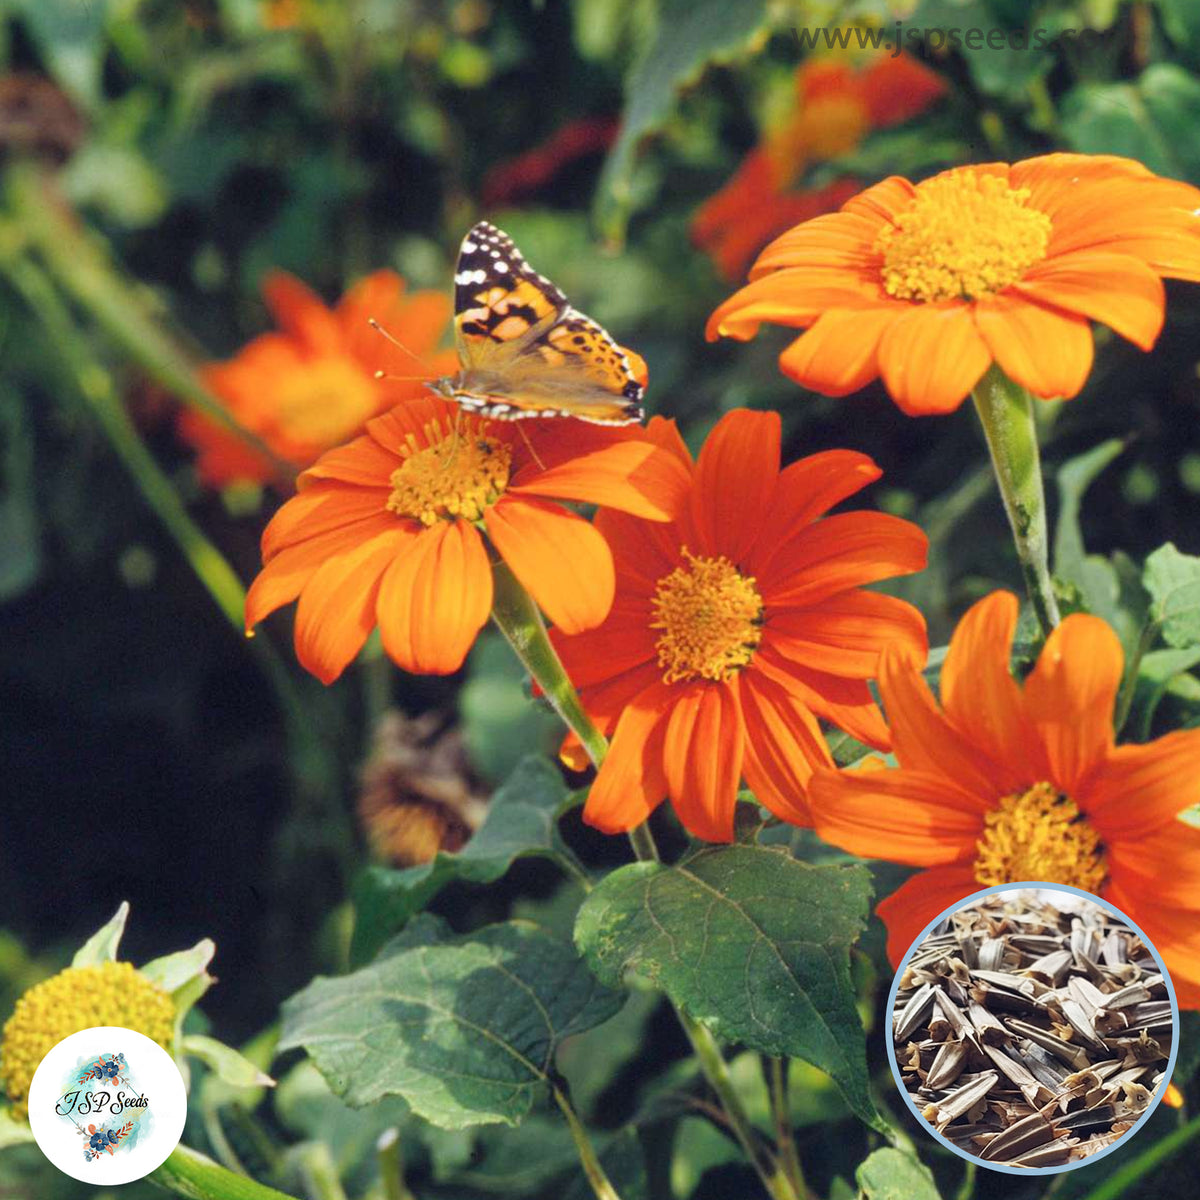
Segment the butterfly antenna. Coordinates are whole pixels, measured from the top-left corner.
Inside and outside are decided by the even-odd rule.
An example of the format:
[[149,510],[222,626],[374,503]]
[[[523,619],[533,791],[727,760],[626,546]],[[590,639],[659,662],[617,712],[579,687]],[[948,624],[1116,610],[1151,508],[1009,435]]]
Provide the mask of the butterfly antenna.
[[449,452],[441,464],[442,469],[448,468],[456,456],[461,440],[461,434],[463,418],[462,408],[457,408],[453,429],[453,435]]
[[522,422],[517,422],[517,428],[523,439],[531,455],[541,470],[546,471],[545,465],[540,458],[527,433]]
[[389,331],[382,326],[374,317],[368,317],[368,323],[372,329],[381,335],[388,341],[406,354],[418,364],[426,370],[426,376],[404,377],[390,376],[378,371],[374,374],[376,378],[411,378],[415,379],[428,377],[434,374],[427,363],[423,358],[408,347]]

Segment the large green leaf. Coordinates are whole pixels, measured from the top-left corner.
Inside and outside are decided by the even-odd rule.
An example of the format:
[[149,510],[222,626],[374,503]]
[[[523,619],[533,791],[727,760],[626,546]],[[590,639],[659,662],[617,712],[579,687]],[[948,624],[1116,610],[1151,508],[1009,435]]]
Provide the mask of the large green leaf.
[[440,923],[427,919],[416,922],[370,966],[339,978],[319,978],[284,1004],[280,1049],[305,1047],[335,1093],[355,1108],[394,1094],[403,1097],[415,1112],[444,1129],[494,1122],[519,1123],[544,1087],[562,1039],[604,1022],[620,1008],[623,997],[598,983],[571,947],[524,921],[495,925],[461,937],[450,937]]
[[797,861],[784,851],[737,845],[703,850],[672,866],[639,862],[612,873],[590,893],[579,911],[575,940],[602,982],[615,986],[631,975],[646,978],[721,1038],[770,1054],[802,1058],[834,1077],[855,1112],[871,1124],[884,1127],[868,1094],[863,1031],[857,1015],[849,965],[849,948],[866,924],[871,878],[864,865],[816,866]]
[[1169,541],[1146,559],[1143,582],[1152,599],[1151,617],[1160,625],[1163,638],[1170,646],[1181,649],[1200,644],[1200,557],[1183,554]]
[[635,61],[625,82],[626,101],[620,133],[608,157],[599,186],[597,218],[604,234],[614,242],[622,236],[631,198],[631,177],[637,151],[644,138],[662,127],[673,112],[679,91],[696,82],[710,64],[733,61],[762,45],[768,32],[768,0],[742,0],[741,4],[723,0],[662,0],[657,29]]
[[1175,64],[1161,63],[1149,67],[1134,83],[1083,83],[1067,94],[1062,105],[1062,127],[1069,148],[1086,153],[1114,153],[1134,158],[1158,173],[1191,180],[1200,177],[1200,80]]
[[929,1169],[913,1156],[891,1147],[875,1150],[856,1170],[856,1179],[865,1200],[939,1200],[939,1193]]
[[462,851],[456,854],[439,853],[431,862],[402,870],[372,867],[360,874],[355,886],[356,923],[351,950],[353,964],[368,962],[388,937],[424,908],[443,887],[455,880],[484,884],[493,882],[505,874],[517,858],[533,855],[551,858],[571,874],[580,876],[584,872],[558,832],[558,817],[572,802],[559,770],[545,758],[530,757],[523,760],[491,800],[486,819]]

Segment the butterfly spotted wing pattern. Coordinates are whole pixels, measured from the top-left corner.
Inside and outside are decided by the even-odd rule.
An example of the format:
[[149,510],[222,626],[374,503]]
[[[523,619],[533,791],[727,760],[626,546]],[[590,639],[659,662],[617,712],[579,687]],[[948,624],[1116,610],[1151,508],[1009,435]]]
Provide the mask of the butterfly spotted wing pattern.
[[463,241],[455,275],[455,333],[462,369],[457,378],[438,381],[433,388],[468,409],[496,419],[562,416],[603,424],[625,424],[640,421],[643,388],[626,353],[597,322],[570,306],[564,294],[554,284],[531,268],[507,235],[485,221],[472,228]]

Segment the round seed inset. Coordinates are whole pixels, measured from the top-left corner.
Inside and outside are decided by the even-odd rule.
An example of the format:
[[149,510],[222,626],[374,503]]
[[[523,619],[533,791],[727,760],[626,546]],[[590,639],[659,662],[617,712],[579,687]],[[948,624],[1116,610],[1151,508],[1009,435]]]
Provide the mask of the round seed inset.
[[931,1135],[963,1157],[991,1169],[1016,1174],[1051,1174],[1076,1168],[1114,1150],[1149,1117],[1169,1083],[1177,1049],[1179,1020],[1173,986],[1156,950],[1134,924],[1107,903],[1075,888],[1037,883],[1018,883],[985,889],[947,910],[923,932],[905,957],[891,989],[888,1052],[893,1074],[909,1107]]

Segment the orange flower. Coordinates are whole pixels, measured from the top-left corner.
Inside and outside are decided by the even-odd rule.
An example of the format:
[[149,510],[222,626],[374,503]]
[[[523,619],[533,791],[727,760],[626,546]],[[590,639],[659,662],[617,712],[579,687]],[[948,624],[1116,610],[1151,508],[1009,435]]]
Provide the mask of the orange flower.
[[765,321],[808,329],[780,355],[780,369],[803,385],[828,395],[848,395],[879,375],[897,404],[910,415],[953,411],[994,361],[1012,379],[1043,398],[1076,396],[1090,371],[1093,349],[1089,320],[1105,323],[1146,351],[1152,347],[1164,320],[1163,276],[1200,281],[1200,189],[1155,176],[1139,163],[1118,157],[1055,154],[1019,162],[955,168],[916,185],[893,176],[843,205],[840,212],[815,219],[784,234],[762,253],[751,272],[751,283],[726,300],[710,318],[707,334],[749,339]]
[[902,646],[888,647],[880,664],[879,683],[899,768],[817,772],[809,792],[815,827],[824,839],[853,853],[926,867],[877,907],[889,930],[889,956],[897,964],[921,929],[941,911],[979,888],[1017,881],[1049,881],[1078,887],[1109,900],[1138,923],[1164,956],[1182,1003],[1200,1007],[1200,831],[1176,819],[1180,811],[1200,801],[1200,730],[1177,731],[1149,744],[1115,746],[1111,713],[1123,672],[1123,654],[1114,632],[1098,617],[1071,614],[1051,634],[1023,687],[1009,674],[1010,649],[1019,613],[1015,596],[998,591],[973,606],[958,625],[941,673],[941,707],[935,702],[914,657]]
[[855,70],[847,60],[830,56],[806,60],[795,73],[796,103],[791,114],[764,138],[762,145],[750,152],[726,185],[699,208],[691,225],[695,243],[707,251],[723,276],[731,281],[742,277],[756,253],[776,235],[798,223],[837,209],[859,189],[852,179],[840,179],[824,188],[789,191],[812,163],[835,158],[855,148],[867,131],[907,120],[924,109],[946,89],[943,80],[914,59],[904,55],[879,57],[866,70]]
[[568,420],[489,421],[464,414],[452,403],[429,396],[404,402],[367,424],[367,434],[322,456],[299,480],[299,493],[278,511],[262,535],[264,567],[249,590],[245,609],[248,630],[277,608],[299,598],[295,624],[296,653],[302,664],[327,684],[337,678],[378,623],[385,651],[406,671],[443,675],[458,669],[490,612],[493,592],[489,545],[507,564],[555,625],[575,633],[603,622],[614,594],[614,568],[608,545],[593,525],[553,500],[577,501],[614,507],[653,521],[671,518],[686,491],[687,473],[680,463],[645,439],[644,431],[601,427]]
[[614,141],[619,125],[618,119],[609,115],[575,119],[558,128],[546,139],[532,148],[491,168],[484,177],[480,189],[481,203],[486,211],[520,202],[535,194],[552,182],[566,167],[590,155],[601,155]]
[[[585,804],[584,820],[607,832],[627,831],[643,821],[667,795],[692,834],[713,841],[731,840],[738,782],[743,778],[763,805],[787,820],[808,824],[804,789],[815,765],[831,763],[816,717],[823,717],[873,745],[886,746],[887,730],[867,687],[883,646],[894,640],[914,653],[925,650],[925,625],[919,611],[901,600],[862,589],[862,585],[924,567],[928,543],[918,527],[894,517],[866,511],[821,517],[828,509],[879,477],[876,465],[863,454],[841,449],[813,455],[780,470],[781,423],[777,413],[729,412],[715,427],[694,465],[672,422],[655,419],[646,432],[687,468],[691,489],[677,522],[664,526],[604,511],[596,522],[615,550],[618,587],[610,616],[598,629],[577,636],[558,630],[551,636],[590,716],[613,741]],[[568,740],[564,756],[581,766],[577,743]]]
[[[202,376],[239,424],[256,434],[282,458],[303,469],[312,463],[320,453],[351,438],[371,418],[400,400],[424,393],[422,379],[458,369],[454,351],[436,352],[450,321],[450,298],[436,291],[405,292],[405,281],[394,272],[381,269],[353,286],[332,311],[298,279],[279,271],[269,274],[263,285],[264,297],[282,331],[254,338],[232,361],[206,366]],[[243,481],[262,482],[272,478],[271,465],[226,428],[190,408],[180,414],[180,432],[199,452],[198,468],[203,480],[215,487]],[[407,355],[368,325],[368,318],[374,318],[413,353]],[[377,369],[406,379],[375,379]]]

